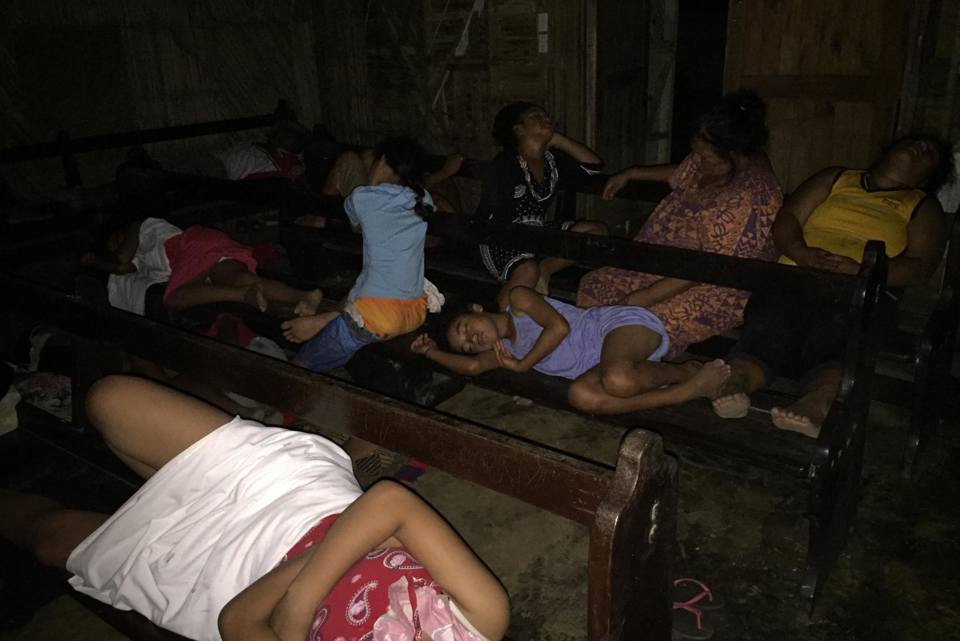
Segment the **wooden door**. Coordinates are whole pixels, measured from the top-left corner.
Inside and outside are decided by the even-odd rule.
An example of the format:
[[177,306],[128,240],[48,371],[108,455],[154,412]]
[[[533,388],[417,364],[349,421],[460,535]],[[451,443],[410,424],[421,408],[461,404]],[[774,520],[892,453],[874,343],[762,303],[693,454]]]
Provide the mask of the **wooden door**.
[[827,165],[865,166],[893,135],[900,96],[912,2],[902,0],[730,0],[724,89],[750,88],[767,101],[770,132],[770,158],[786,192],[793,189],[808,176]]

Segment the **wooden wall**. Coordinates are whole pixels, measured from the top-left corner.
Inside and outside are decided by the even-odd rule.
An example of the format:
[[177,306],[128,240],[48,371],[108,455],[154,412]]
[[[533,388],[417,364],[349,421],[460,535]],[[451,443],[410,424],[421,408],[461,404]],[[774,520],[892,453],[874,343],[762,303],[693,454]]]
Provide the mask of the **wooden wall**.
[[907,0],[731,0],[725,75],[725,89],[752,88],[767,100],[771,132],[770,157],[785,189],[790,190],[819,168],[833,164],[862,166],[869,162],[886,141],[893,137],[901,86],[912,3]]
[[[279,97],[288,98],[308,124],[321,116],[313,29],[313,0],[277,0],[269,2],[236,2],[232,0],[200,0],[193,2],[138,0],[4,0],[0,5],[0,112],[0,147],[50,141],[61,128],[78,136],[236,117],[272,111]],[[4,175],[22,192],[50,190],[44,163],[4,168]],[[88,185],[111,179],[118,160],[117,154],[92,154],[85,157],[84,178]],[[183,145],[168,142],[160,152],[193,154],[198,144],[214,148],[228,145],[232,139],[207,139]]]

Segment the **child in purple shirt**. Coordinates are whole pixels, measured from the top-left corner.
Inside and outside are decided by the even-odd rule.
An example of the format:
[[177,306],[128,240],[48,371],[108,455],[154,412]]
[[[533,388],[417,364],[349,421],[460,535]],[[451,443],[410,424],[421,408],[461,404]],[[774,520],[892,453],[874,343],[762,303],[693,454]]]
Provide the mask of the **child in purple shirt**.
[[451,322],[447,335],[450,346],[459,353],[445,352],[425,333],[411,344],[412,350],[459,374],[476,375],[500,367],[518,372],[535,371],[574,380],[568,391],[569,402],[576,408],[589,413],[616,414],[681,403],[699,397],[713,397],[729,375],[729,368],[721,359],[704,364],[694,361],[679,364],[659,362],[669,349],[669,338],[660,320],[646,308],[627,306],[580,308],[543,296],[526,287],[516,287],[509,291],[509,307],[503,312],[484,312],[478,304]]

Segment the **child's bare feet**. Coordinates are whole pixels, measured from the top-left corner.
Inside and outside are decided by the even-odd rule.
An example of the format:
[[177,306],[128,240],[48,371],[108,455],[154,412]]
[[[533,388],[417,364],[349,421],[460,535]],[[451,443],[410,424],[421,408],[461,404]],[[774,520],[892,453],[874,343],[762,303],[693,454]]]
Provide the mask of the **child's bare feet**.
[[300,317],[288,320],[282,323],[283,335],[289,341],[295,343],[302,343],[312,338],[324,328],[328,324],[338,316],[340,312],[336,311],[332,311],[317,315]]
[[[731,370],[729,365],[720,358],[701,365],[692,377],[680,385],[686,387],[689,393],[689,398],[705,397],[711,398],[717,395],[722,386],[730,376]],[[685,362],[685,366],[690,367]]]
[[747,415],[751,406],[751,402],[749,397],[746,393],[740,392],[718,396],[712,400],[712,404],[715,414],[721,418],[732,419],[742,418]]
[[717,416],[727,419],[743,418],[747,415],[751,406],[751,401],[747,393],[748,385],[744,375],[734,366],[730,376],[722,386],[717,395],[712,401],[713,409]]
[[324,298],[321,289],[314,289],[306,294],[297,304],[294,310],[295,316],[311,316],[316,315],[318,307]]
[[268,303],[262,283],[258,282],[248,287],[244,293],[244,302],[249,305],[256,307],[262,312],[267,311]]

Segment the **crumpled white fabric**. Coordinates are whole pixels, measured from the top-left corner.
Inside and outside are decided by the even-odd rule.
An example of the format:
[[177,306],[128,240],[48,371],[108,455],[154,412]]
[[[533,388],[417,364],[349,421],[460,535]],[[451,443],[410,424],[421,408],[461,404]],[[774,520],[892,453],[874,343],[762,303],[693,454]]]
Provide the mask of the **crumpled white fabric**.
[[[460,611],[448,595],[439,592],[432,586],[421,586],[416,589],[417,612],[422,630],[434,641],[490,641],[475,628]],[[416,641],[416,631],[413,621],[413,609],[410,601],[407,578],[403,577],[391,585],[388,590],[389,610],[376,620],[373,630],[373,641]]]
[[424,293],[427,298],[428,311],[431,313],[439,313],[445,303],[445,297],[433,283],[427,279],[424,279]]

